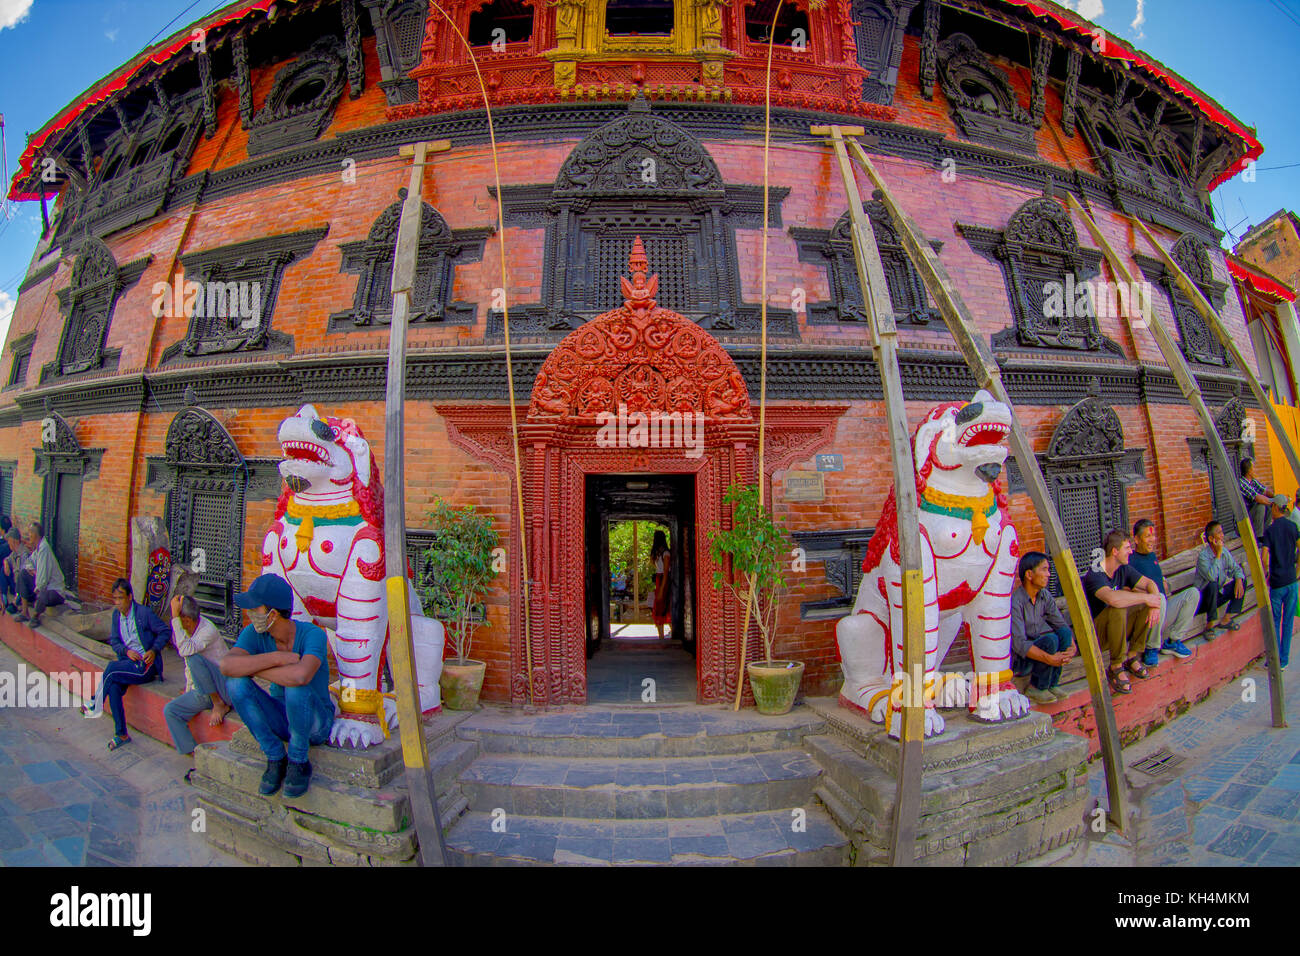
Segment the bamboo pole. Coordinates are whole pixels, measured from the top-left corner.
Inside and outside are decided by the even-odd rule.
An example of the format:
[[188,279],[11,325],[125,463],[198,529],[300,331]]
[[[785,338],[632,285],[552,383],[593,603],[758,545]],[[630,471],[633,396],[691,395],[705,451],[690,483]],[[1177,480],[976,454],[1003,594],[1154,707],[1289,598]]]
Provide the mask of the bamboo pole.
[[407,326],[410,312],[410,293],[414,283],[422,212],[422,192],[427,153],[451,149],[447,140],[402,148],[402,155],[413,155],[410,183],[400,216],[391,283],[393,310],[390,329],[387,376],[385,450],[385,553],[390,662],[397,699],[398,721],[410,801],[418,838],[420,865],[446,865],[446,850],[424,733],[416,674],[406,564],[404,491],[404,404]]
[[812,135],[829,135],[848,197],[855,262],[868,317],[874,355],[881,376],[893,474],[902,583],[902,618],[904,654],[903,705],[900,741],[900,763],[891,828],[890,864],[896,866],[913,864],[921,797],[924,729],[925,613],[915,466],[907,428],[907,416],[897,355],[897,327],[873,229],[862,209],[863,203],[845,145],[845,136],[862,136],[862,127],[812,126]]
[[[1110,824],[1122,832],[1127,825],[1128,801],[1119,737],[1108,686],[1102,674],[1101,653],[1075,561],[1028,438],[1013,411],[1009,444],[1018,464],[1056,566],[1078,641],[1093,702],[1107,785]],[[883,201],[910,259],[935,302],[978,385],[1012,409],[998,366],[985,340],[974,332],[975,320],[947,272],[912,218],[900,207],[879,172],[856,141],[848,141],[853,156],[882,195]]]
[[[1154,312],[1145,284],[1137,285],[1131,272],[1074,196],[1068,196],[1071,209],[1079,215],[1102,250],[1117,280],[1139,290],[1142,299],[1140,315],[1145,319],[1183,395],[1196,413],[1217,469],[1227,478],[1234,518],[1246,552],[1258,603],[1269,679],[1272,724],[1276,728],[1286,727],[1284,691],[1281,675],[1277,634],[1258,545],[1243,501],[1235,487],[1236,475],[1221,438],[1183,356],[1163,322]],[[1150,244],[1156,249],[1187,295],[1194,291],[1200,300],[1198,307],[1207,322],[1231,350],[1234,361],[1245,371],[1258,398],[1263,390],[1233,341],[1228,338],[1219,318],[1183,271],[1139,220],[1133,219]],[[1289,437],[1282,427],[1266,394],[1260,403],[1267,409],[1281,444],[1294,456]]]

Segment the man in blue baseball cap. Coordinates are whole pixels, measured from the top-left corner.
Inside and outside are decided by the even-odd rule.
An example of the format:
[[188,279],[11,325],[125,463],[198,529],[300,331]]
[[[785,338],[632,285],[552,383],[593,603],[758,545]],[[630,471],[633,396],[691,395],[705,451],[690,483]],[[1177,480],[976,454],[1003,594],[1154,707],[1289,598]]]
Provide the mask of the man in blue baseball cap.
[[[335,709],[328,690],[327,640],[325,632],[313,623],[292,619],[293,593],[289,583],[275,574],[265,574],[256,579],[246,593],[235,595],[234,603],[247,611],[251,624],[242,630],[232,650],[221,660],[221,671],[227,678],[227,691],[234,707],[268,759],[258,792],[266,796],[276,793],[283,783],[285,796],[298,797],[308,790],[312,769],[308,756],[309,746],[321,744],[328,740]],[[272,684],[269,694],[254,682],[253,677],[261,677]]]

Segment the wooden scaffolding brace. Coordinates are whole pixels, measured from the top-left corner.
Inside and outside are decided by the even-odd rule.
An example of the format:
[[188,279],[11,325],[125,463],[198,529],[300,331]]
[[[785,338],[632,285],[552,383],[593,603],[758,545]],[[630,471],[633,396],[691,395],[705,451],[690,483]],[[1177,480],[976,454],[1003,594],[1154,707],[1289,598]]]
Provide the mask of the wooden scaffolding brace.
[[[914,220],[901,207],[855,138],[866,133],[862,127],[815,126],[810,131],[816,136],[830,135],[848,195],[855,257],[879,367],[890,430],[904,590],[904,660],[908,675],[921,668],[924,654],[919,540],[913,468],[896,353],[896,328],[874,234],[862,211],[861,197],[846,152],[846,145],[878,191],[908,255],[940,312],[978,385],[1013,411],[1009,443],[1044,531],[1067,602],[1091,692],[1108,793],[1108,820],[1121,833],[1128,827],[1128,801],[1119,736],[1093,624],[1076,565],[1032,447],[1015,413],[988,345],[975,332],[974,318]],[[923,726],[923,702],[920,691],[904,695],[899,776],[894,807],[890,864],[908,864],[914,861],[916,827],[920,809]]]

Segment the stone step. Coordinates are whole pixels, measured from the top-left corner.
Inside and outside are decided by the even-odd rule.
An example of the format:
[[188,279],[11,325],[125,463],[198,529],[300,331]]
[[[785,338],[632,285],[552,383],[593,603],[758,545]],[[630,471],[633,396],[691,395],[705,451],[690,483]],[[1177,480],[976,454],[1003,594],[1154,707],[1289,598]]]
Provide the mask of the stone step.
[[43,615],[41,625],[35,629],[56,636],[67,643],[101,669],[108,663],[117,659],[117,655],[108,644],[82,634],[65,625],[64,620],[47,615]]
[[811,805],[797,821],[789,809],[664,820],[620,820],[499,815],[477,812],[468,813],[451,830],[447,838],[448,852],[462,865],[784,865],[835,866],[844,864],[848,842],[824,811]]
[[747,753],[797,748],[803,735],[821,732],[826,721],[808,708],[799,707],[785,716],[767,717],[747,711],[736,713],[727,708],[605,708],[587,707],[540,715],[532,715],[486,707],[456,728],[460,738],[476,740],[485,754],[511,754],[556,757],[640,757],[663,758]]
[[686,757],[630,759],[534,756],[490,754],[479,757],[459,778],[473,810],[488,813],[498,810],[523,816],[634,819],[707,817],[719,814],[763,811],[813,806],[813,790],[822,769],[806,754],[795,749],[752,753]]

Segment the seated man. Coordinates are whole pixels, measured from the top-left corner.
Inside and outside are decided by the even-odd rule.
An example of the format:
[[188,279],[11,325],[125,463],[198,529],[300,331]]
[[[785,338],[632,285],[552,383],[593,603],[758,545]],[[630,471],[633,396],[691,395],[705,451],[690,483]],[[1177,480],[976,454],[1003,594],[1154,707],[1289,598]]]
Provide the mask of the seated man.
[[1279,662],[1282,669],[1288,665],[1291,640],[1296,616],[1297,592],[1300,588],[1297,582],[1300,560],[1297,556],[1297,544],[1300,540],[1300,531],[1290,520],[1285,520],[1288,510],[1288,501],[1285,495],[1279,494],[1272,500],[1272,514],[1273,520],[1263,535],[1261,553],[1263,569],[1268,582],[1269,597],[1279,651]]
[[[312,768],[308,758],[309,746],[328,740],[335,712],[328,688],[327,641],[325,632],[313,623],[291,619],[294,597],[288,582],[274,574],[262,574],[247,591],[234,597],[236,605],[247,610],[251,624],[243,629],[234,646],[221,662],[221,671],[227,678],[227,689],[234,707],[268,759],[258,792],[266,796],[276,793],[283,783],[285,796],[300,797],[309,787]],[[269,694],[255,683],[253,677],[260,677],[272,684]]]
[[225,678],[220,672],[220,663],[229,651],[226,642],[212,622],[201,616],[198,605],[193,597],[177,595],[171,601],[172,618],[171,625],[173,642],[185,662],[187,675],[186,692],[168,703],[163,712],[169,732],[178,751],[187,755],[193,753],[196,742],[188,727],[189,721],[203,711],[212,708],[209,726],[219,726],[232,708],[228,701]]
[[[1211,641],[1226,630],[1237,631],[1241,625],[1232,617],[1243,609],[1245,570],[1224,545],[1225,537],[1221,524],[1216,520],[1210,520],[1204,530],[1205,548],[1198,554],[1194,584],[1200,596],[1196,613],[1206,613],[1206,626],[1202,634],[1206,641]],[[1226,604],[1228,609],[1221,622],[1216,624],[1219,607]]]
[[22,601],[22,612],[17,616],[20,621],[30,621],[32,628],[40,625],[41,615],[47,607],[63,604],[68,589],[61,568],[45,535],[41,522],[32,522],[29,527],[26,543],[30,552],[17,578],[18,591]]
[[[1145,648],[1147,632],[1158,621],[1160,604],[1156,584],[1128,564],[1133,545],[1121,531],[1113,530],[1103,539],[1101,568],[1090,570],[1083,576],[1083,584],[1100,645],[1111,654],[1108,677],[1113,692],[1124,694],[1132,693],[1131,683],[1125,670],[1143,680],[1150,675],[1139,659]],[[1127,639],[1127,659],[1124,653]]]
[[1129,560],[1130,565],[1156,584],[1160,600],[1160,622],[1149,631],[1147,645],[1143,660],[1144,666],[1151,667],[1159,664],[1159,654],[1169,654],[1180,660],[1189,660],[1192,654],[1182,641],[1187,634],[1194,617],[1198,594],[1194,588],[1187,587],[1170,597],[1155,548],[1157,535],[1154,523],[1150,519],[1142,518],[1134,525],[1133,534],[1136,546]]
[[21,533],[16,526],[12,526],[5,533],[6,544],[10,553],[0,564],[0,568],[3,572],[6,589],[4,596],[5,610],[12,615],[18,616],[19,610],[18,603],[17,576],[24,566],[29,553],[22,541]]
[[1046,554],[1032,551],[1021,557],[1018,568],[1019,585],[1012,594],[1011,611],[1011,630],[1013,657],[1012,672],[1018,676],[1031,674],[1028,698],[1040,704],[1052,704],[1069,696],[1058,688],[1062,666],[1075,655],[1072,630],[1062,615],[1053,596],[1046,589],[1050,579],[1050,565]]
[[102,701],[107,696],[115,727],[115,735],[108,745],[108,750],[114,750],[130,741],[125,718],[123,696],[130,686],[148,683],[163,678],[161,652],[168,639],[168,627],[146,606],[134,602],[132,588],[127,578],[119,578],[114,582],[111,594],[116,607],[113,614],[109,642],[119,658],[105,666],[92,715],[87,707],[82,706],[82,714],[97,716],[102,712]]
[[1261,536],[1271,520],[1270,508],[1273,495],[1253,475],[1253,459],[1246,458],[1241,461],[1240,468],[1239,489],[1249,515],[1252,527],[1257,538]]

